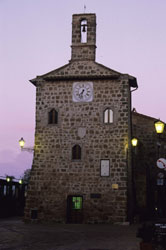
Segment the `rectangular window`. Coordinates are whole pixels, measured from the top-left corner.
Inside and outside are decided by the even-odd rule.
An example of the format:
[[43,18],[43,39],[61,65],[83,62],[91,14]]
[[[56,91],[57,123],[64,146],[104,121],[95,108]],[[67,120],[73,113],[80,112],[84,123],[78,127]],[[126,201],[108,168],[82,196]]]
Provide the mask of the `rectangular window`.
[[78,209],[76,210],[81,209],[82,209],[82,197],[78,197],[74,196],[72,198],[72,209]]
[[38,210],[36,209],[31,209],[31,219],[36,220],[38,217]]

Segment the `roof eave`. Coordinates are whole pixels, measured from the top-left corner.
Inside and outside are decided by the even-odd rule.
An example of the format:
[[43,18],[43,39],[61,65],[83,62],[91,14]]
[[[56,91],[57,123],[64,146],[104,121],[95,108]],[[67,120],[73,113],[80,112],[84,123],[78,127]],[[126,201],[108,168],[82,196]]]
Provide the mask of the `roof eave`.
[[111,79],[118,79],[119,77],[119,75],[81,75],[83,76],[79,75],[81,76],[75,75],[73,75],[68,76],[56,76],[44,77],[43,79],[46,81],[52,81],[67,80],[67,81],[72,80],[77,80],[75,79],[82,80],[93,80],[108,79],[108,80]]
[[31,80],[29,80],[32,84],[36,86],[36,81],[37,83],[36,78],[35,78]]

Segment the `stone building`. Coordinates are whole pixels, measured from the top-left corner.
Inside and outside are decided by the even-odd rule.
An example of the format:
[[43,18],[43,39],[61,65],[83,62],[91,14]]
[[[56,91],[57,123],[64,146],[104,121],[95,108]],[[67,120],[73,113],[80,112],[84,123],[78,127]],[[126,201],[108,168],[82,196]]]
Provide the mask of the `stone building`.
[[139,216],[141,220],[149,219],[155,217],[166,217],[166,171],[157,167],[157,161],[160,157],[166,159],[166,130],[160,135],[156,133],[154,123],[158,120],[155,118],[135,112],[132,112],[132,132],[134,138],[135,136],[138,140],[138,146],[135,148],[133,148],[133,165],[133,178],[135,189],[135,210],[134,214]]
[[137,88],[137,82],[135,77],[117,72],[96,62],[95,63],[96,49],[96,18],[95,14],[74,14],[72,22],[72,34],[71,57],[69,63],[44,75],[38,76],[30,81],[36,86],[36,116],[35,149],[31,177],[26,204],[25,215],[25,220],[36,219],[40,221],[49,221],[73,223],[100,223],[123,222],[129,220],[131,213],[132,206],[131,171],[131,148],[130,144],[131,136],[131,88]]

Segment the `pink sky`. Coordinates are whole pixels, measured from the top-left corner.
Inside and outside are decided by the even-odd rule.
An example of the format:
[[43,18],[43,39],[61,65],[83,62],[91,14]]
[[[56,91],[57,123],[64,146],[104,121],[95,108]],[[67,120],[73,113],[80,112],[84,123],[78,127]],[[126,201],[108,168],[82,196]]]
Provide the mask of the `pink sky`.
[[122,73],[127,73],[136,77],[138,82],[139,88],[133,95],[133,106],[139,112],[154,117],[159,118],[166,122],[165,102],[166,84],[165,80],[166,58],[166,0],[105,0],[36,0],[0,0],[0,58],[1,64],[0,71],[1,75],[0,90],[0,176],[9,175],[21,176],[26,168],[30,168],[32,163],[32,154],[25,152],[20,152],[18,141],[23,136],[27,146],[33,146],[34,138],[35,116],[35,87],[28,81],[37,75],[41,75],[57,68],[65,64],[70,60],[71,54],[71,30],[72,14],[82,13],[86,4],[86,13],[96,13],[97,17],[97,42],[96,61]]

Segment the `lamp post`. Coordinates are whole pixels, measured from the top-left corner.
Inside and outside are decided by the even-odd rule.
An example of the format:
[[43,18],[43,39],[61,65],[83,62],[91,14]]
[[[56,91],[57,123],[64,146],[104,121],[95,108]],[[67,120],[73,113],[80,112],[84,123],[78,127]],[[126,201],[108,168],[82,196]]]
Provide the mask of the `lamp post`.
[[[166,205],[165,202],[165,195],[164,180],[164,174],[161,172],[159,172],[157,176],[157,185],[156,190],[157,194],[156,205],[157,205],[155,208],[158,217],[163,217],[165,214]],[[160,154],[161,140],[160,136],[164,131],[165,124],[159,120],[158,120],[154,122],[155,130],[158,135],[157,148],[157,167],[161,169],[166,169],[165,166],[165,159],[161,158],[160,159]],[[163,177],[163,181],[160,181],[160,176],[162,176]]]
[[19,139],[19,143],[21,150],[22,151],[33,152],[34,150],[34,148],[32,147],[25,147],[27,148],[24,147],[25,143],[25,141],[22,136],[20,140]]
[[160,140],[160,136],[164,131],[165,124],[159,120],[158,120],[154,122],[155,129],[157,134],[158,134],[158,138],[159,142],[158,140],[157,144],[158,147],[157,154],[158,159],[160,155],[160,147],[161,145]]
[[138,144],[138,139],[135,137],[134,136],[131,140],[131,144],[133,149],[132,150],[132,181],[133,197],[133,217],[134,217],[136,210],[136,192],[135,177],[135,171],[136,159],[135,161],[136,155],[136,148]]
[[6,177],[6,181],[9,182],[11,181],[11,178],[10,177]]

